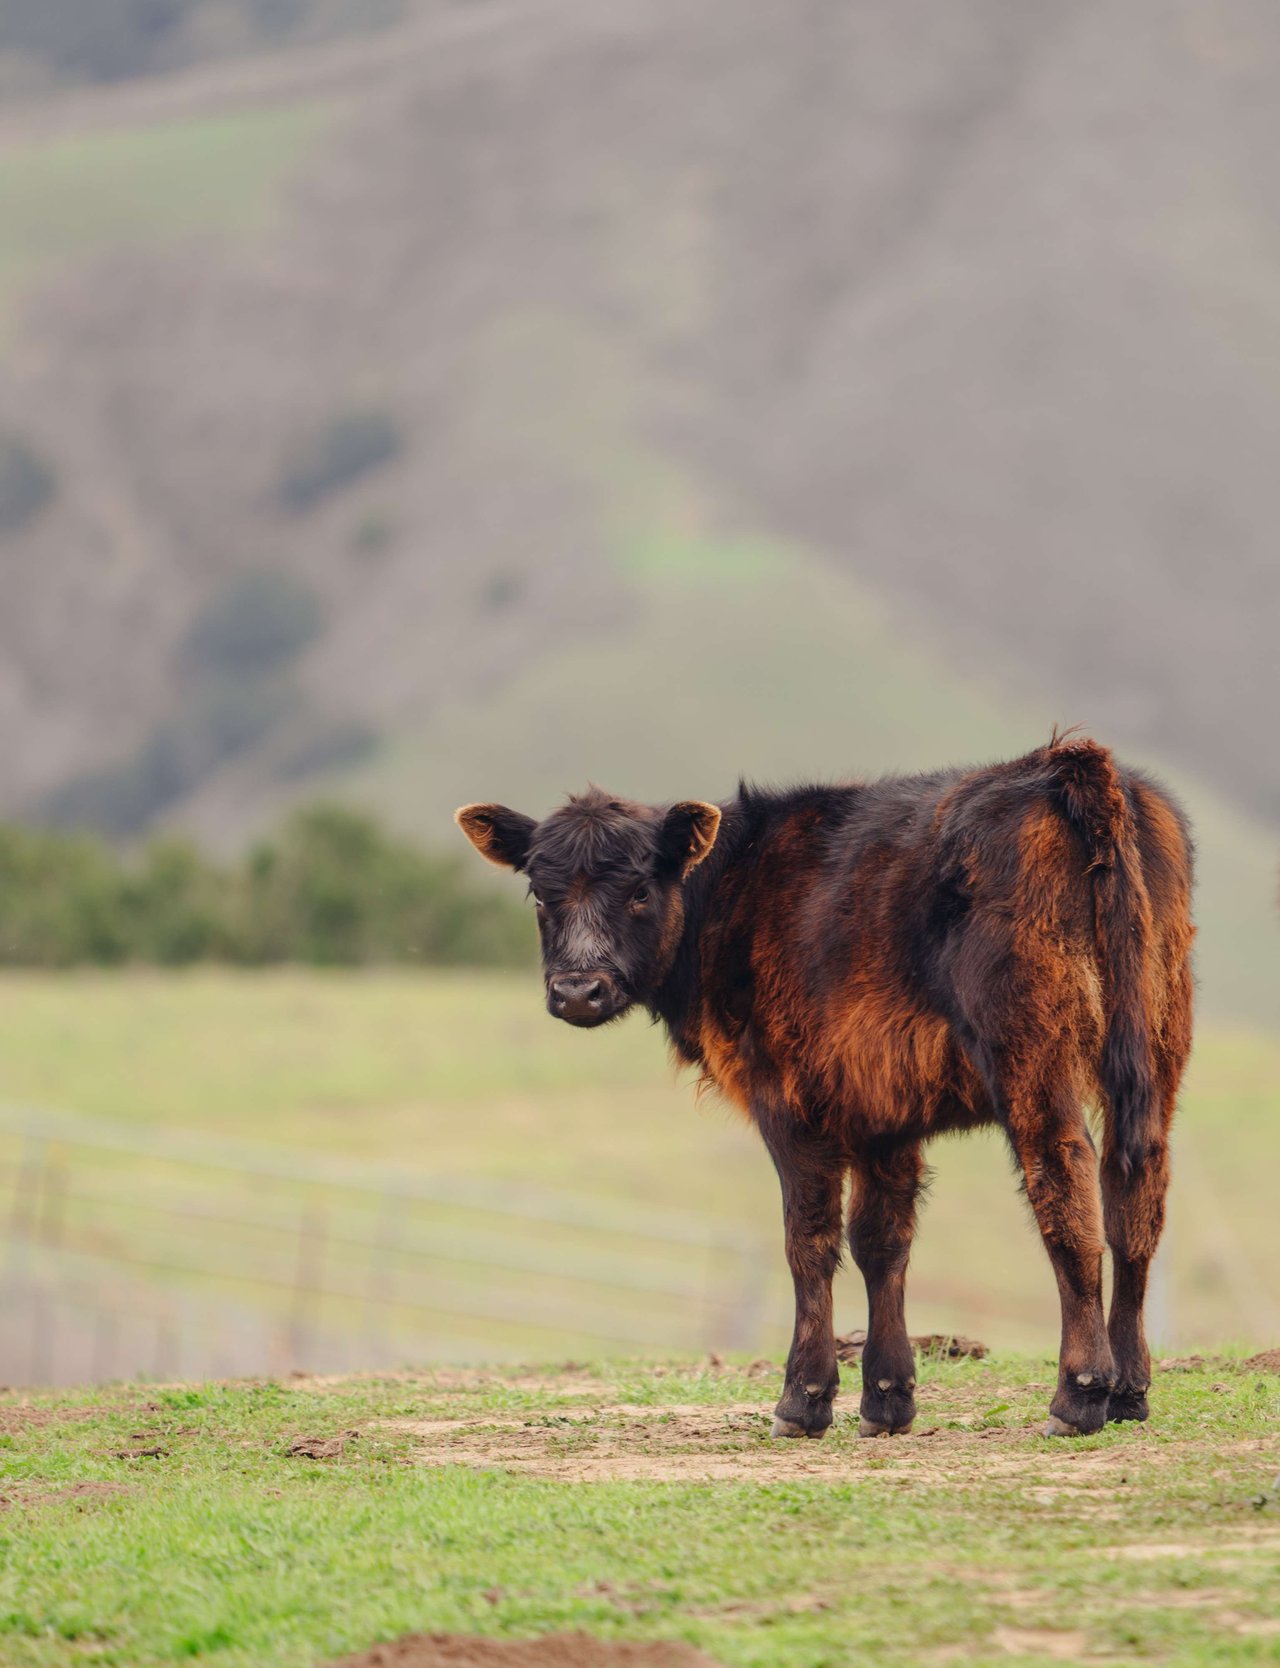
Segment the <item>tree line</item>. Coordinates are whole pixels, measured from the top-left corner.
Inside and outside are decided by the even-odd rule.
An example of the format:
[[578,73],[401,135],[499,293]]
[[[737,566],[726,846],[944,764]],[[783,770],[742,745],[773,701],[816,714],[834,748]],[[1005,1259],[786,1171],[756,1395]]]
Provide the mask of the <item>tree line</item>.
[[391,833],[369,815],[341,806],[317,805],[297,810],[274,832],[235,861],[218,862],[186,838],[163,837],[128,855],[98,836],[0,823],[0,965],[49,968],[136,963],[173,966],[205,961],[260,965],[293,962],[343,966],[395,963],[488,966],[528,964],[536,941],[531,921],[518,902],[475,881],[464,859],[430,853]]

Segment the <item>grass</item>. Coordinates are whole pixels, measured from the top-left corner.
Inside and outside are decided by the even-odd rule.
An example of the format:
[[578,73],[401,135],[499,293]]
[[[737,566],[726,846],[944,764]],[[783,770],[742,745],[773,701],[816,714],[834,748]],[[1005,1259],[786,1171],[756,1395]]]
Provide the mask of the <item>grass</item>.
[[9,146],[0,152],[0,221],[6,229],[0,253],[0,322],[19,291],[58,267],[123,247],[172,243],[197,235],[240,236],[260,230],[267,222],[278,188],[331,118],[326,105],[303,103]]
[[[1260,1663],[1280,1660],[1280,1380],[1228,1360],[1158,1375],[1149,1427],[1117,1427],[1064,1446],[1035,1434],[1047,1397],[1045,1360],[923,1364],[917,1437],[860,1443],[850,1419],[857,1393],[847,1379],[837,1427],[823,1445],[770,1443],[767,1432],[776,1379],[684,1361],[517,1375],[411,1373],[356,1381],[116,1387],[102,1394],[0,1400],[0,1660],[16,1668],[79,1662],[145,1668],[194,1660],[298,1668],[416,1629],[518,1636],[577,1626],[608,1638],[687,1638],[731,1668],[842,1668],[843,1664],[1079,1660],[1184,1664]],[[290,1457],[296,1437],[340,1439],[333,1458]],[[496,1444],[492,1463],[452,1463],[463,1439]]]
[[[788,1291],[780,1250],[780,1217],[772,1171],[755,1134],[712,1098],[696,1104],[689,1083],[674,1080],[660,1035],[638,1018],[586,1037],[554,1024],[543,1013],[536,975],[267,973],[199,972],[183,975],[9,975],[0,981],[0,1103],[254,1141],[288,1153],[344,1155],[423,1175],[530,1183],[695,1215],[745,1232],[759,1241],[768,1310],[759,1347],[780,1348]],[[1261,1033],[1202,1026],[1179,1126],[1171,1220],[1173,1327],[1166,1346],[1195,1339],[1277,1341],[1280,1298],[1271,1245],[1279,1140],[1273,1111],[1280,1070],[1280,1044]],[[911,1322],[919,1330],[965,1329],[1003,1347],[1047,1347],[1056,1335],[1056,1302],[1050,1273],[998,1139],[985,1134],[934,1145],[930,1157],[938,1172],[912,1263]],[[471,1335],[473,1353],[579,1348],[568,1335],[515,1338],[496,1327]],[[862,1324],[861,1289],[846,1271],[837,1286],[841,1326]],[[112,1243],[128,1249],[142,1230],[118,1219]]]

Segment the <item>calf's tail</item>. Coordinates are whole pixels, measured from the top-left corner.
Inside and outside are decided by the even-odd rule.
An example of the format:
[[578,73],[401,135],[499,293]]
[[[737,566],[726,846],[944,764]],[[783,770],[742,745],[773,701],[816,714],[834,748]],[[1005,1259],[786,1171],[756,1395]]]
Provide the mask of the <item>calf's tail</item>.
[[1045,751],[1060,792],[1064,814],[1081,835],[1090,854],[1090,872],[1093,880],[1096,945],[1103,979],[1105,1023],[1100,1076],[1108,1116],[1110,1148],[1125,1175],[1139,1167],[1159,1137],[1160,1119],[1152,1036],[1150,975],[1153,917],[1132,808],[1110,752],[1088,738],[1055,739]]

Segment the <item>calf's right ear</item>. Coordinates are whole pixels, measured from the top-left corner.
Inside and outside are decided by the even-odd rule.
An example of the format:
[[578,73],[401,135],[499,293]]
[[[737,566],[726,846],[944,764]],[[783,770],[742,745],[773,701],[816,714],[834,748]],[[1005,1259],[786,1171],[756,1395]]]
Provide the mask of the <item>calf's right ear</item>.
[[532,833],[537,826],[534,820],[499,804],[473,804],[462,807],[455,812],[455,821],[482,856],[497,866],[520,871],[527,861]]

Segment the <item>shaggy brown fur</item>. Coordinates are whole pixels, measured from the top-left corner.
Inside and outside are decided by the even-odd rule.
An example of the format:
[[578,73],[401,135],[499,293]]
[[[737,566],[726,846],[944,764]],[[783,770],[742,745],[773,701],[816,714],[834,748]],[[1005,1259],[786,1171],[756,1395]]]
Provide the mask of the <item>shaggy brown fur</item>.
[[[937,1134],[997,1123],[1006,1131],[1058,1282],[1062,1309],[1061,1365],[1048,1428],[1054,1434],[1097,1430],[1107,1419],[1146,1418],[1150,1363],[1141,1320],[1148,1268],[1160,1236],[1168,1177],[1168,1130],[1191,1039],[1191,845],[1181,812],[1162,790],[1088,739],[1059,739],[1007,765],[769,794],[745,788],[723,808],[686,801],[664,812],[591,791],[538,824],[498,806],[467,806],[458,820],[485,856],[529,873],[539,913],[550,1008],[577,1024],[598,1024],[641,1002],[666,1023],[675,1049],[756,1123],[779,1172],[797,1321],[774,1431],[819,1436],[829,1425],[838,1382],[830,1288],[845,1236],[868,1287],[869,1320],[861,1414],[865,1434],[906,1431],[914,1415],[914,1364],[904,1319],[904,1284],[923,1172],[922,1143]],[[1116,1271],[1109,1320],[1101,1299],[1103,1242],[1111,1246]],[[1085,1118],[1091,1102],[1103,1112],[1100,1169]],[[852,1185],[848,1221],[841,1223],[845,1180]]]

